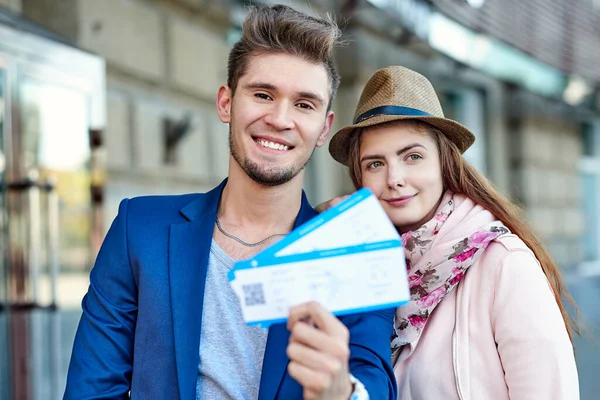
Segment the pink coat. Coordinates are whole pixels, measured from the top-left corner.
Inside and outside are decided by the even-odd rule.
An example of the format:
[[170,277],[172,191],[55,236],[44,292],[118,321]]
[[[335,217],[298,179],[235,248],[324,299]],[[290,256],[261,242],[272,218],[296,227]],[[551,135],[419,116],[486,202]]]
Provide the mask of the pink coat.
[[521,239],[514,235],[506,235],[491,243],[477,262],[470,268],[458,287],[444,298],[434,311],[425,328],[414,352],[408,359],[395,363],[394,367],[399,391],[398,400],[436,400],[440,399],[481,400],[527,399],[534,400],[579,400],[578,377],[573,350],[566,328],[547,279],[532,252]]

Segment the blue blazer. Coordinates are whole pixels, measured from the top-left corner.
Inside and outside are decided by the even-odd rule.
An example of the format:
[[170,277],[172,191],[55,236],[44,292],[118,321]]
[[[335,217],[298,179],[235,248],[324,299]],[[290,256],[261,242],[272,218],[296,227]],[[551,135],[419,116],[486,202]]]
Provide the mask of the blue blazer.
[[[144,197],[121,201],[119,212],[106,237],[90,275],[90,286],[82,303],[83,313],[78,327],[69,369],[64,399],[158,399],[194,400],[198,374],[199,352],[205,282],[214,224],[224,182],[208,193],[176,196]],[[350,329],[350,367],[352,374],[365,384],[372,400],[396,399],[395,377],[390,362],[391,354],[389,342],[393,327],[393,309],[345,316],[339,319]],[[260,385],[259,400],[302,399],[302,387],[287,374],[288,359],[285,353],[290,334],[283,323],[269,328]],[[298,226],[317,215],[303,195],[302,205],[294,225]]]

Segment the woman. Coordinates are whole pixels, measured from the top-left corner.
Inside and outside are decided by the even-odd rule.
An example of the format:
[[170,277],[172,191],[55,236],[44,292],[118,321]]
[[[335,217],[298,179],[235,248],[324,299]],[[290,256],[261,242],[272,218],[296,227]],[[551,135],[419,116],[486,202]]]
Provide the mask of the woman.
[[356,110],[354,124],[339,131],[332,138],[329,149],[337,161],[349,167],[351,178],[356,188],[367,187],[379,198],[384,209],[401,234],[406,254],[412,301],[396,310],[391,346],[400,399],[579,399],[578,380],[571,338],[577,327],[566,311],[561,299],[568,296],[557,266],[519,214],[518,208],[497,192],[487,180],[464,160],[462,154],[475,140],[469,130],[456,122],[445,118],[434,90],[427,78],[403,67],[390,67],[376,72],[366,85]]

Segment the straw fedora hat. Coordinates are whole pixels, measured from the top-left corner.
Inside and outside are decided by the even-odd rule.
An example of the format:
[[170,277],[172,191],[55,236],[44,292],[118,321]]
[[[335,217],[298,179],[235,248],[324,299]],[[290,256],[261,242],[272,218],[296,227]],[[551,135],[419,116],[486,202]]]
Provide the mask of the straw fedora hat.
[[329,150],[334,159],[344,165],[348,165],[349,139],[360,129],[387,122],[399,120],[419,120],[427,123],[435,127],[445,134],[458,148],[463,154],[473,143],[475,138],[471,131],[457,122],[450,119],[445,119],[439,100],[431,83],[421,74],[401,66],[392,66],[379,70],[369,79],[362,93],[353,118],[353,125],[345,127],[334,134],[329,145]]

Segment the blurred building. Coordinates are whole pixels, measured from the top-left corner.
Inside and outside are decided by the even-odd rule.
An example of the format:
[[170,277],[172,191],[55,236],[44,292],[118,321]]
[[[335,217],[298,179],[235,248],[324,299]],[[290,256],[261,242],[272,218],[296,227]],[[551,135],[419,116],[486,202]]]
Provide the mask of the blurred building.
[[[7,255],[15,247],[31,255],[36,243],[57,242],[58,270],[53,281],[51,270],[52,246],[31,260],[21,254],[4,257],[0,277],[14,286],[0,289],[0,299],[8,310],[19,292],[22,310],[47,303],[62,312],[57,316],[12,322],[0,310],[0,347],[6,342],[12,350],[3,357],[0,349],[0,399],[6,386],[31,398],[51,398],[62,390],[72,340],[95,251],[110,223],[122,198],[141,195],[206,191],[219,183],[228,173],[228,131],[214,113],[217,88],[226,81],[226,59],[231,45],[237,40],[245,11],[241,0],[2,0],[1,24],[18,36],[28,38],[17,51],[4,42],[0,48],[0,70],[5,78],[23,65],[44,65],[42,76],[57,76],[38,86],[24,83],[17,96],[2,97],[5,112],[10,112],[12,125],[3,124],[4,137],[22,137],[16,143],[31,153],[8,154],[15,146],[0,147],[2,182],[11,183],[10,161],[19,157],[39,160],[21,165],[20,176],[29,180],[27,202],[42,195],[50,208],[56,200],[56,225],[39,218],[31,225],[31,209],[13,210],[9,194],[1,202],[0,221]],[[427,76],[439,93],[446,115],[471,128],[478,140],[465,156],[505,193],[525,206],[526,216],[564,270],[600,274],[600,51],[600,0],[543,1],[487,0],[313,0],[309,3],[299,0],[283,2],[310,13],[332,12],[343,20],[347,44],[337,55],[342,81],[334,108],[336,119],[334,130],[350,122],[362,88],[375,69],[394,64],[407,66]],[[317,150],[307,170],[306,191],[314,204],[352,190],[345,168],[335,163],[325,149]],[[56,326],[54,344],[29,346],[49,326]],[[46,281],[17,266],[35,262],[46,268]],[[50,240],[31,232],[46,225],[59,227]],[[5,69],[2,53],[19,52],[17,66]],[[59,350],[39,356],[35,349],[51,346]],[[15,345],[15,335],[26,332],[26,338]],[[25,238],[13,238],[20,231]],[[19,281],[16,271],[24,271]]]

